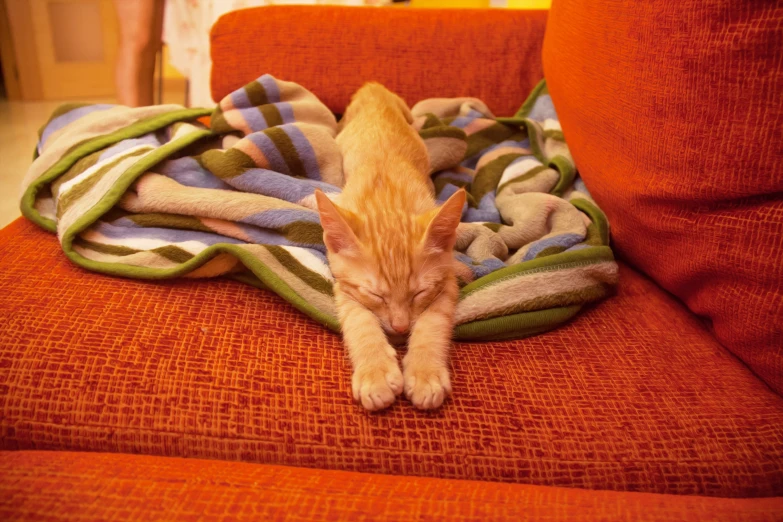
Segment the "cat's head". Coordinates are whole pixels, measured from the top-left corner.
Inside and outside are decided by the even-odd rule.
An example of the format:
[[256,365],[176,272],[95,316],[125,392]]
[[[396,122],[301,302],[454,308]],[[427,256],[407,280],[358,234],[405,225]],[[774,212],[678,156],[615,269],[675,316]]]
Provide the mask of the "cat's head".
[[390,210],[374,217],[372,222],[336,205],[322,192],[317,191],[316,196],[331,270],[343,293],[357,301],[375,314],[384,330],[389,335],[408,335],[418,316],[445,290],[454,285],[453,250],[466,196],[464,190],[460,190],[441,206],[423,215],[408,215]]

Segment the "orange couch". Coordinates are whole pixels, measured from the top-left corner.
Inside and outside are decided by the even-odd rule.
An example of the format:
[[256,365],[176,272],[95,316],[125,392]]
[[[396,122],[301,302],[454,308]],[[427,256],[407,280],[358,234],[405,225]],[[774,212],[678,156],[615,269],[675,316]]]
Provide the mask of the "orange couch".
[[[598,11],[582,0],[561,0],[547,13],[523,11],[267,7],[228,14],[212,28],[213,92],[217,99],[264,72],[305,85],[339,113],[362,80],[381,80],[411,102],[430,96],[480,96],[498,114],[512,114],[545,71],[563,130],[589,189],[609,215],[621,264],[619,292],[558,330],[524,340],[456,345],[452,360],[455,395],[436,413],[417,412],[403,399],[381,414],[368,414],[351,402],[349,369],[339,339],[274,295],[233,281],[133,281],[89,273],[72,265],[60,252],[56,239],[21,218],[0,232],[0,449],[0,518],[105,519],[207,518],[253,520],[263,516],[299,520],[420,519],[683,520],[780,520],[783,516],[783,400],[781,393],[781,286],[781,162],[770,166],[773,179],[734,175],[737,164],[719,155],[753,122],[742,110],[756,114],[781,70],[762,33],[779,25],[783,15],[773,7],[727,15],[728,0],[701,2],[714,11],[683,19],[662,0],[658,10],[619,0]],[[690,110],[683,70],[722,71],[722,45],[739,52],[750,78],[744,86],[758,98],[742,106],[739,91],[715,84],[699,110]],[[666,152],[690,159],[687,138],[652,134],[668,117],[698,138],[732,109],[732,134],[710,133],[698,142],[711,167],[697,179],[679,163],[659,160]],[[779,141],[744,139],[743,166],[764,161]],[[720,261],[727,248],[712,248],[728,226],[740,227],[742,248]],[[662,27],[681,39],[655,74],[641,74],[668,41]],[[650,89],[662,89],[675,100],[669,108],[646,105]],[[768,74],[753,77],[752,61],[766,60]],[[773,267],[747,276],[747,266]],[[713,46],[713,52],[690,52],[702,44]],[[781,107],[767,104],[768,122]],[[701,38],[682,49],[691,33]]]

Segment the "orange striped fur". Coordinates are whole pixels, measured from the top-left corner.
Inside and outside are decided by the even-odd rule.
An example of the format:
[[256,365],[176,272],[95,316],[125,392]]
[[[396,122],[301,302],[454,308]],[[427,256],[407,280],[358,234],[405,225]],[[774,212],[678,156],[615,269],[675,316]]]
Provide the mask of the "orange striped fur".
[[[403,390],[415,407],[425,409],[438,408],[451,390],[448,361],[458,289],[453,269],[453,248],[465,198],[464,191],[459,191],[439,208],[435,203],[426,148],[418,134],[410,125],[412,118],[404,101],[377,83],[369,83],[357,91],[345,113],[337,141],[342,153],[346,184],[337,205],[319,190],[316,194],[330,265],[336,280],[335,295],[345,344],[354,369],[352,386],[354,398],[370,411],[389,407]],[[409,349],[400,367],[392,343],[406,338]]]

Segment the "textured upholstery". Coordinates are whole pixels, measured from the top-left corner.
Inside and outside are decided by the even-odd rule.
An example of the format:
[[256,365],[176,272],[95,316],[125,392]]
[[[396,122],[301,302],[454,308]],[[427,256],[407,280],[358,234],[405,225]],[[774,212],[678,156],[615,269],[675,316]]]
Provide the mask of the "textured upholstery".
[[600,10],[585,0],[556,0],[551,10],[544,51],[544,66],[549,88],[574,159],[590,191],[610,219],[616,249],[667,289],[684,300],[692,311],[711,320],[715,335],[779,393],[783,393],[783,139],[783,53],[781,49],[783,2],[718,0],[651,1],[617,0],[602,2]]
[[107,277],[77,268],[63,256],[54,237],[20,218],[0,234],[0,448],[85,450],[240,460],[320,468],[588,488],[733,497],[783,495],[783,400],[726,351],[682,305],[634,270],[622,266],[620,292],[561,329],[521,341],[457,345],[453,357],[455,395],[438,413],[419,413],[404,398],[383,414],[367,414],[350,399],[350,373],[339,337],[324,330],[271,293],[232,281],[148,282]]
[[0,452],[0,520],[103,520],[107,521],[174,520],[230,520],[234,521],[285,520],[291,521],[420,520],[480,521],[503,520],[592,521],[596,520],[770,522],[778,520],[783,509],[783,498],[757,499],[726,499],[613,492],[352,473],[274,466],[141,456],[52,452]]
[[223,16],[213,27],[211,41],[213,62],[212,95],[216,101],[266,72],[280,79],[299,83],[313,92],[333,111],[342,114],[352,93],[368,80],[379,81],[399,94],[410,104],[425,98],[471,96],[480,98],[499,116],[510,116],[518,109],[543,76],[540,58],[546,19],[546,11],[528,11],[390,8],[383,9],[325,6],[274,6],[233,12]]

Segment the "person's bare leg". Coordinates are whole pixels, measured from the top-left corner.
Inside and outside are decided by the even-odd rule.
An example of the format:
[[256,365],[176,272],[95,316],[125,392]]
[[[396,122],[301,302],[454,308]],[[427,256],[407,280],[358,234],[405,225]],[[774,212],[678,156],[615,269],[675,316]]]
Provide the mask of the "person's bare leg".
[[120,42],[115,74],[118,103],[134,107],[154,104],[153,97],[155,58],[161,44],[164,4],[164,0],[113,0],[120,25]]

